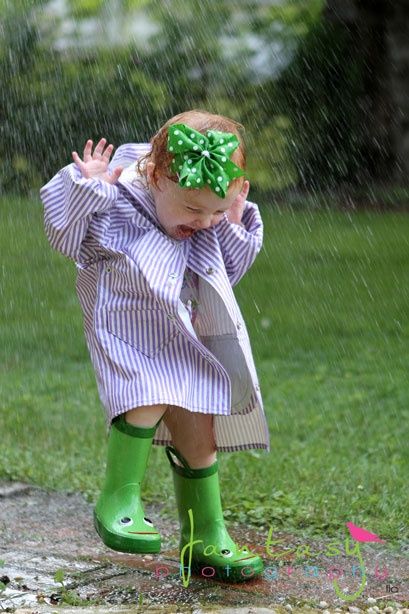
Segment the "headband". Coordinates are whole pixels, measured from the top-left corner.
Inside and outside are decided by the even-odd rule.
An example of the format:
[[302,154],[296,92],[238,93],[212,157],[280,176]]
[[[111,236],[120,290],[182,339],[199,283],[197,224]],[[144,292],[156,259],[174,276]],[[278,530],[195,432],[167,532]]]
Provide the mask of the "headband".
[[175,155],[171,163],[171,171],[178,175],[180,187],[188,189],[201,188],[207,185],[221,198],[225,198],[229,187],[230,181],[245,174],[243,170],[234,164],[229,158],[239,145],[239,140],[235,134],[212,130],[207,130],[205,135],[182,123],[171,125],[168,130],[167,150]]

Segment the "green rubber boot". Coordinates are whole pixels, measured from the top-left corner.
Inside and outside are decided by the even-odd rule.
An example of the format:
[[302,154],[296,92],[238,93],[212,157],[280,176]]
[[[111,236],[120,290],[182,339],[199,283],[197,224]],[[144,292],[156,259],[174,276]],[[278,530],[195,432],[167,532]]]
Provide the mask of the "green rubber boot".
[[[203,577],[212,577],[229,582],[240,582],[252,579],[263,571],[263,561],[259,556],[252,553],[246,547],[240,548],[229,535],[225,526],[221,504],[218,471],[218,460],[211,467],[200,469],[191,469],[187,462],[175,448],[167,445],[166,453],[172,467],[181,534],[180,541],[180,557],[181,573],[184,579],[192,572]],[[184,466],[177,465],[171,455],[176,457]]]
[[161,543],[160,535],[149,519],[145,517],[144,509],[140,496],[141,483],[144,477],[154,435],[160,421],[153,428],[145,428],[133,426],[125,420],[125,413],[112,421],[109,434],[105,482],[101,493],[94,509],[94,525],[103,542],[111,549],[123,552],[138,553],[156,553],[160,551]]

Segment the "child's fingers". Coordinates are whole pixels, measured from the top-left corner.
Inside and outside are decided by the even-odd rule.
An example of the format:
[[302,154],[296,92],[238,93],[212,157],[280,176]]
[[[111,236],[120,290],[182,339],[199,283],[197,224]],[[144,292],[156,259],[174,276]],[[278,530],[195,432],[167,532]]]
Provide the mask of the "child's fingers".
[[84,157],[84,162],[87,162],[91,160],[91,154],[93,142],[90,138],[89,141],[88,139],[84,148],[84,152],[83,159]]
[[114,147],[111,143],[105,150],[103,154],[103,157],[108,163]]
[[115,167],[117,168],[113,169],[112,173],[110,176],[109,182],[113,184],[117,181],[119,177],[122,173],[123,169],[123,167]]
[[250,185],[248,180],[245,180],[241,190],[232,205],[232,208],[237,209],[239,209],[243,207],[249,192]]
[[72,156],[73,160],[81,170],[83,163],[79,156],[77,152],[73,151],[75,152],[72,152]]
[[106,139],[102,137],[95,147],[93,157],[98,156],[102,156],[106,142]]
[[250,186],[250,184],[248,180],[245,180],[241,191],[240,196],[242,196],[244,200],[247,198],[249,192]]

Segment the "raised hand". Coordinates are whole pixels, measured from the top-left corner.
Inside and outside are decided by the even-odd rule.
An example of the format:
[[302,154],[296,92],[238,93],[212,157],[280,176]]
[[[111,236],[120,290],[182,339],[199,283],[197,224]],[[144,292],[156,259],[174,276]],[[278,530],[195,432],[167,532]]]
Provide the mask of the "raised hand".
[[244,211],[246,199],[250,188],[250,184],[248,180],[245,180],[241,191],[238,195],[234,201],[232,205],[226,212],[226,214],[230,222],[238,224],[241,224],[241,219]]
[[84,148],[83,159],[82,161],[77,152],[72,152],[72,158],[84,177],[89,178],[97,178],[105,181],[108,183],[115,184],[122,172],[123,167],[116,167],[111,174],[108,170],[108,167],[110,159],[114,146],[111,144],[106,147],[106,139],[102,137],[95,147],[94,152],[92,152],[93,141],[89,138]]

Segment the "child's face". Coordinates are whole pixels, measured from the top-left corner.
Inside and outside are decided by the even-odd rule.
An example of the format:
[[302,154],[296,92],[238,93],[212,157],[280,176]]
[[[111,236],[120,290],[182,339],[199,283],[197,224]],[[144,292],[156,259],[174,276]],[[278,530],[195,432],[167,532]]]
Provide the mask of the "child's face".
[[242,181],[236,183],[229,190],[224,200],[218,196],[209,187],[189,190],[182,188],[178,184],[162,176],[158,181],[159,189],[154,186],[151,181],[154,165],[151,161],[147,166],[147,177],[151,192],[155,202],[157,217],[168,235],[173,238],[181,240],[188,239],[198,230],[209,228],[217,224],[222,218],[224,213],[230,208],[242,189]]

